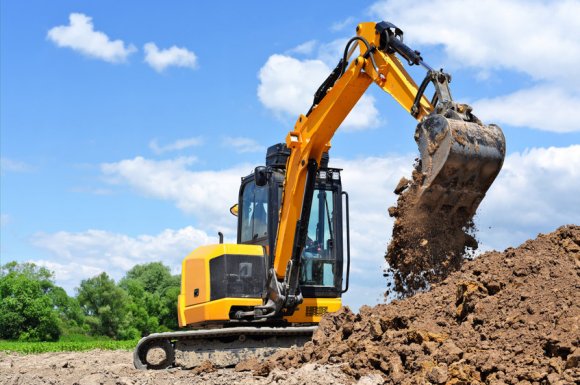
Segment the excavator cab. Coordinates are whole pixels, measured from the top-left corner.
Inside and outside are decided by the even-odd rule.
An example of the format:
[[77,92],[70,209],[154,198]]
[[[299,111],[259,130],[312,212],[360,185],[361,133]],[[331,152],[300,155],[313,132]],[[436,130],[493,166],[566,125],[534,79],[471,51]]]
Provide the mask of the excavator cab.
[[[339,298],[343,292],[343,265],[344,261],[343,234],[343,220],[347,219],[343,214],[343,196],[347,197],[347,193],[342,191],[340,169],[328,167],[328,154],[325,154],[317,174],[308,227],[306,244],[301,256],[300,290],[305,298]],[[284,144],[278,144],[268,148],[264,177],[259,181],[262,171],[258,170],[242,179],[237,210],[238,222],[238,244],[259,245],[264,247],[268,269],[273,266],[276,237],[278,226],[286,164],[290,152]],[[316,309],[309,309],[309,313],[322,314],[331,310],[320,307]]]
[[[203,327],[214,324],[235,325],[256,321],[255,309],[261,305],[267,284],[267,271],[273,266],[275,258],[274,254],[286,167],[286,161],[290,153],[285,144],[277,144],[268,149],[265,166],[258,166],[254,173],[242,178],[237,205],[230,210],[237,218],[237,244],[219,244],[200,247],[184,259],[182,269],[184,277],[178,303],[179,322],[181,326]],[[348,203],[348,195],[342,191],[340,169],[328,167],[328,154],[325,155],[320,168],[317,172],[308,228],[306,245],[301,256],[301,274],[299,282],[304,301],[291,312],[281,313],[278,317],[262,320],[263,324],[286,324],[290,323],[317,324],[324,313],[338,311],[341,305],[341,295],[347,290],[343,286],[343,221],[348,221],[348,209],[343,217],[343,200]],[[346,287],[348,284],[348,265],[346,271]]]

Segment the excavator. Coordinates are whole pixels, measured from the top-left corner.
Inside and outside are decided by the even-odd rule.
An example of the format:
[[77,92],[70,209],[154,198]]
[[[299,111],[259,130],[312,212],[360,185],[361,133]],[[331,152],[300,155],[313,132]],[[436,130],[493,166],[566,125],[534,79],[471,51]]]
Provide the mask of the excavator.
[[[356,35],[349,40],[336,67],[315,93],[313,103],[307,114],[299,116],[293,129],[287,134],[285,142],[268,148],[265,165],[256,167],[250,175],[242,178],[238,201],[230,210],[237,218],[237,243],[223,243],[223,234],[219,233],[219,243],[198,247],[182,261],[181,286],[177,307],[180,331],[150,334],[140,340],[134,352],[134,366],[140,369],[162,369],[177,365],[184,368],[194,368],[208,360],[217,366],[226,367],[250,357],[264,357],[280,349],[303,344],[310,339],[324,314],[337,311],[341,306],[341,296],[348,290],[350,266],[349,203],[347,192],[342,190],[341,169],[329,166],[330,141],[343,121],[372,83],[391,95],[418,123],[414,136],[419,148],[423,179],[416,205],[430,207],[433,217],[459,210],[470,219],[500,170],[505,156],[505,137],[497,125],[484,125],[472,112],[472,107],[453,101],[449,87],[451,75],[430,67],[418,52],[403,43],[403,31],[390,22],[362,22],[356,29]],[[427,74],[418,86],[409,74],[402,62],[423,67]],[[429,100],[424,93],[429,85],[434,85],[434,96]]]

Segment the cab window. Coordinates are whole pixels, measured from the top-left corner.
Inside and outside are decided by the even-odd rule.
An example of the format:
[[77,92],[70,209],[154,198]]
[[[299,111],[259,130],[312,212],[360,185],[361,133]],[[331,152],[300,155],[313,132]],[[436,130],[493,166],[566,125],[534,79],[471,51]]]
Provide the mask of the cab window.
[[314,193],[309,222],[306,244],[302,254],[301,285],[313,286],[334,287],[334,283],[336,263],[335,253],[333,249],[334,243],[334,207],[333,194],[332,190],[317,189]]
[[268,190],[267,186],[261,187],[257,187],[252,181],[245,186],[242,196],[241,231],[241,243],[248,243],[267,236],[268,212]]

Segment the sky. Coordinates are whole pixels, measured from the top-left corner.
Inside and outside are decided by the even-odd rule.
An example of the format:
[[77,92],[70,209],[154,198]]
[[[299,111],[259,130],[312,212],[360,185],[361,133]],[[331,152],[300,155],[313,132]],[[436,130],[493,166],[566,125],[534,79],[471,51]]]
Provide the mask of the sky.
[[[1,222],[0,265],[12,260],[33,262],[55,271],[56,282],[72,294],[80,281],[105,271],[117,280],[134,265],[161,260],[178,274],[182,258],[198,246],[218,242],[217,231],[223,231],[226,241],[235,242],[236,220],[227,210],[237,200],[240,178],[265,162],[265,148],[283,141],[300,114],[308,110],[315,90],[335,65],[359,22],[387,20],[404,30],[406,44],[419,50],[427,63],[452,74],[451,90],[455,100],[473,105],[475,114],[487,123],[499,123],[506,137],[507,153],[503,169],[480,206],[476,220],[480,250],[502,250],[568,223],[580,224],[580,123],[575,116],[580,110],[580,18],[580,1],[468,0],[416,0],[412,7],[404,0],[263,2],[95,1],[0,1],[0,208]],[[351,288],[342,301],[353,308],[380,302],[387,283],[382,275],[383,257],[393,226],[386,209],[397,200],[393,190],[401,176],[409,176],[418,150],[413,139],[415,120],[373,84],[332,140],[331,166],[343,168],[343,188],[349,192],[352,258]],[[419,67],[409,70],[419,83],[425,73]]]

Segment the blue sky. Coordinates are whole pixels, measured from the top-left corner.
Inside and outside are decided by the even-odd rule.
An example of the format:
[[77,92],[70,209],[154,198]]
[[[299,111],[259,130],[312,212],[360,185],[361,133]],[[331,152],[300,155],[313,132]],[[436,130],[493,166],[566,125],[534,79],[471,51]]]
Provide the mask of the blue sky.
[[[410,10],[406,1],[394,1],[253,3],[243,2],[119,2],[25,1],[0,3],[0,46],[1,260],[35,261],[56,271],[57,282],[72,292],[79,281],[106,269],[117,279],[132,265],[161,259],[177,272],[181,258],[196,246],[216,241],[219,229],[232,241],[235,237],[235,220],[226,209],[236,200],[239,178],[263,162],[266,146],[283,141],[299,114],[307,111],[313,92],[335,64],[358,22],[388,20],[403,28],[407,43],[422,52],[427,62],[453,73],[452,91],[456,100],[471,103],[479,117],[501,125],[507,138],[508,154],[504,169],[483,203],[477,219],[483,249],[504,248],[567,223],[580,223],[580,122],[571,118],[580,108],[580,91],[577,66],[580,61],[580,1],[416,1]],[[387,96],[372,86],[332,141],[331,164],[344,168],[344,183],[352,198],[353,259],[352,289],[344,301],[354,307],[378,301],[385,286],[380,270],[392,223],[385,210],[396,200],[392,190],[401,176],[408,175],[417,149],[412,137],[415,121]],[[424,73],[415,69],[411,72],[419,81]]]

